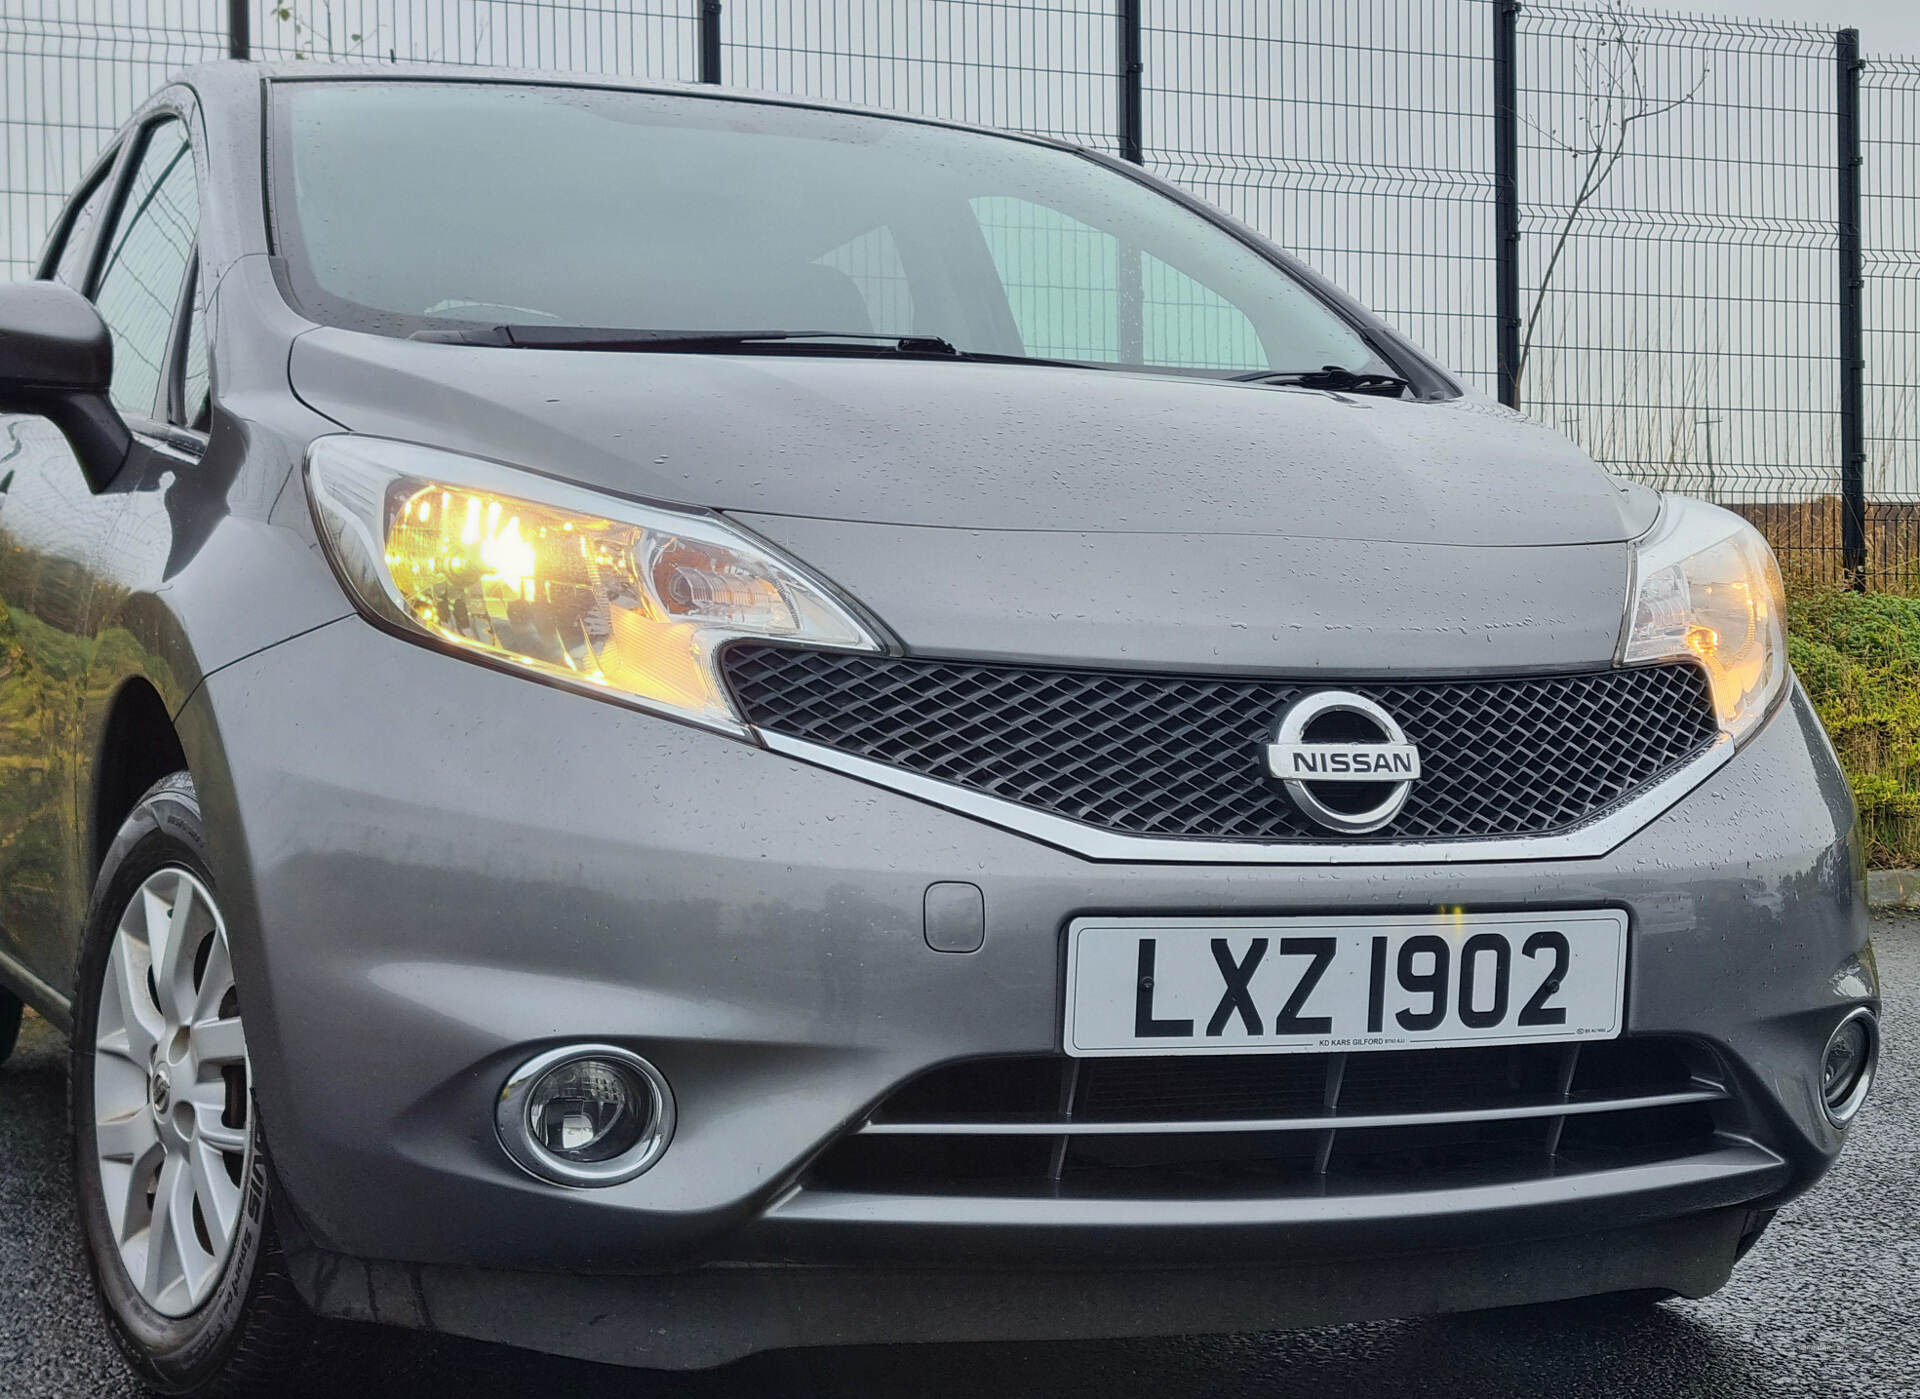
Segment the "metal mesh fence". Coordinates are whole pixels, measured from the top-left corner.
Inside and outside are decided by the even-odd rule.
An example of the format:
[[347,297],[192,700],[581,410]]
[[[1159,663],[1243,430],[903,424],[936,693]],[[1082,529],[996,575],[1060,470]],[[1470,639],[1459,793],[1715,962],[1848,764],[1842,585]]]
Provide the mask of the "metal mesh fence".
[[27,276],[47,228],[95,155],[135,106],[179,68],[226,53],[224,10],[206,0],[151,0],[133,7],[124,0],[0,0],[0,277]]
[[[1356,294],[1482,389],[1496,388],[1505,334],[1517,344],[1523,406],[1626,476],[1724,501],[1763,524],[1790,567],[1834,577],[1843,565],[1844,305],[1841,74],[1833,29],[1632,11],[1613,0],[1527,0],[1513,30],[1517,241],[1497,237],[1498,25],[1511,22],[1511,0],[1378,0],[1283,6],[1257,0],[349,0],[247,0],[255,56],[478,63],[764,88],[1041,132],[1144,162],[1263,231]],[[0,276],[26,276],[46,228],[103,140],[170,71],[227,51],[227,0],[0,0]],[[1871,61],[1860,80],[1864,200],[1865,574],[1876,586],[1920,585],[1920,61]],[[1067,349],[1098,357],[1123,332],[1097,320],[1096,299],[1056,280],[1040,250],[1074,231],[1026,229],[1002,251],[1020,252],[1015,311]],[[1206,289],[1145,266],[1144,332],[1167,361],[1201,363],[1186,343],[1222,345]],[[910,326],[912,312],[896,252],[879,237],[835,251],[884,328]],[[1503,322],[1496,289],[1504,266],[1518,269],[1519,304]],[[982,210],[987,226],[1021,227],[1031,210]]]
[[1839,494],[1838,291],[1835,56],[1833,31],[1634,13],[1621,8],[1531,2],[1520,11],[1519,91],[1523,325],[1521,395],[1531,414],[1565,430],[1622,475],[1746,508],[1801,562],[1824,571],[1840,546],[1826,507]]
[[1116,150],[1116,27],[1111,0],[842,0],[833,4],[793,4],[786,0],[728,0],[721,10],[722,70],[728,83],[1029,131],[1108,151]]
[[1488,216],[1491,194],[1490,5],[1484,0],[1436,6],[1427,0],[1377,0],[1355,5],[1272,5],[1259,0],[1149,0],[1145,7],[1145,143],[1149,166],[1261,230],[1334,280],[1481,387],[1493,388],[1493,236]]
[[1920,586],[1920,61],[1870,61],[1862,77],[1864,260],[1864,307],[1867,567],[1871,583],[1910,591]]
[[364,60],[491,65],[687,81],[697,78],[696,6],[684,0],[251,0],[251,53],[262,59]]

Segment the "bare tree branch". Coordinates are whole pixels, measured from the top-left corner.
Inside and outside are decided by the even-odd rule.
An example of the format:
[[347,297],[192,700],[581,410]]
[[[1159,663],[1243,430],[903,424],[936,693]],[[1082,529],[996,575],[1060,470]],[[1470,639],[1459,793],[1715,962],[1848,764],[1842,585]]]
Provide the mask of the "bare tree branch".
[[1582,45],[1576,52],[1576,75],[1588,98],[1581,120],[1582,138],[1577,144],[1531,121],[1526,123],[1559,150],[1584,162],[1575,191],[1558,226],[1525,326],[1514,378],[1516,389],[1521,382],[1554,278],[1573,233],[1585,209],[1600,194],[1629,149],[1633,126],[1665,114],[1693,100],[1704,87],[1709,71],[1705,67],[1685,94],[1664,100],[1649,97],[1640,65],[1640,42],[1629,30],[1622,0],[1610,0],[1606,6],[1611,32],[1592,46]]
[[[311,21],[297,13],[292,0],[281,0],[268,9],[268,14],[281,23],[291,23],[294,30],[294,47],[292,56],[299,61],[311,57],[313,48],[309,41],[315,32]],[[333,32],[333,15],[330,0],[323,0],[321,11],[324,22],[324,39],[326,56],[330,59],[345,57],[362,47],[367,36],[360,33],[351,33],[344,48],[336,51]]]

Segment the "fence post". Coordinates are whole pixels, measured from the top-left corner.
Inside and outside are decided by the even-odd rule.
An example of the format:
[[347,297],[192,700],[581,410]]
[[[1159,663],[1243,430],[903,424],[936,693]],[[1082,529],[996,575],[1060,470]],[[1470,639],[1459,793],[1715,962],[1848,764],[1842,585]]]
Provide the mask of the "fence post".
[[699,46],[698,79],[702,84],[721,84],[721,0],[699,0]]
[[1860,108],[1861,61],[1858,29],[1841,29],[1836,36],[1837,79],[1840,410],[1842,566],[1849,585],[1862,590],[1866,582],[1865,497],[1863,271]]
[[1120,147],[1122,158],[1137,164],[1144,163],[1142,92],[1142,21],[1140,0],[1118,0],[1119,39],[1118,52],[1120,65],[1118,105]]
[[1520,408],[1521,341],[1520,266],[1521,244],[1518,183],[1517,48],[1519,0],[1497,0],[1493,8],[1494,35],[1492,47],[1496,293],[1497,385],[1499,401],[1511,408]]
[[230,58],[242,60],[250,59],[250,0],[228,0],[227,19],[228,54]]

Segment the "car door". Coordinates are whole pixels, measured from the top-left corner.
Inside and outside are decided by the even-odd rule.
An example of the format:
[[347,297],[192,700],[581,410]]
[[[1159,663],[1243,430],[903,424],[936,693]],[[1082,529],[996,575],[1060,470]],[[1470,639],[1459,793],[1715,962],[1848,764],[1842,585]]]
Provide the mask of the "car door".
[[[12,453],[0,469],[0,828],[0,950],[51,987],[64,986],[73,935],[91,882],[76,774],[84,768],[82,702],[94,657],[100,548],[127,502],[123,492],[93,493],[65,439],[44,418],[0,417],[0,451]],[[81,194],[60,247],[50,253],[42,272],[73,279],[93,299],[113,334],[114,358],[111,398],[137,432],[160,432],[170,394],[169,369],[176,355],[176,319],[198,231],[198,184],[187,126],[176,116],[165,114],[136,131],[128,156],[108,178],[109,196],[92,189]],[[142,458],[152,449],[137,441],[134,456]],[[87,246],[70,247],[77,230]]]

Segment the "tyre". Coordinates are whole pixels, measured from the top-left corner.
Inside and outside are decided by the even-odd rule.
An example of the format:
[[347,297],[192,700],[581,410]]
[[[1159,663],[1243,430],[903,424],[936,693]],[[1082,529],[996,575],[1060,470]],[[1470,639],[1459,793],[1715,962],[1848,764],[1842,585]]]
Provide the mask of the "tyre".
[[268,1393],[307,1334],[311,1319],[291,1286],[272,1223],[273,1177],[253,1102],[241,1006],[192,782],[181,772],[154,785],[136,806],[113,841],[96,884],[76,969],[70,1105],[77,1199],[88,1262],[109,1331],[141,1380],[162,1394],[204,1396]]
[[24,1007],[19,999],[4,989],[0,987],[0,1066],[5,1064],[16,1046],[22,1022]]

